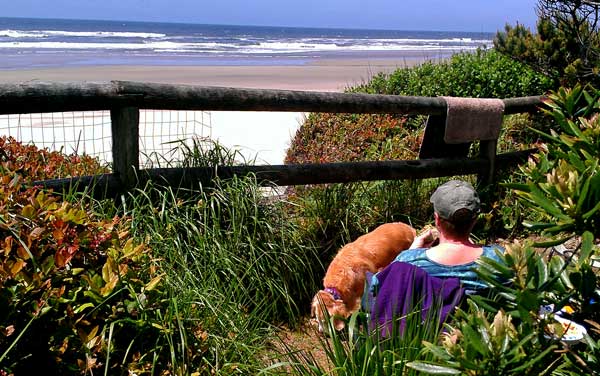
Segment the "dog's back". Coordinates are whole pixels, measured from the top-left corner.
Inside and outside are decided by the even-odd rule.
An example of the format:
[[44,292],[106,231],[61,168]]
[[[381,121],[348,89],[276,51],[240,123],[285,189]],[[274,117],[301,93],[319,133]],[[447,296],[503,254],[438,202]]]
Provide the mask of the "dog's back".
[[360,250],[362,257],[369,259],[372,263],[373,268],[368,271],[375,272],[391,263],[400,252],[409,248],[415,238],[416,232],[411,226],[400,222],[395,222],[381,225],[371,232],[361,236],[352,243],[356,248]]

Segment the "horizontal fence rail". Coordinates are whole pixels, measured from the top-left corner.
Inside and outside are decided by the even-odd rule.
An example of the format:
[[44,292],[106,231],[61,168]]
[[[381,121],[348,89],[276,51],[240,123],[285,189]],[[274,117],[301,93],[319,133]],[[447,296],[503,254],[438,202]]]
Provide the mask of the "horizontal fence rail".
[[[106,83],[58,83],[30,82],[18,84],[0,84],[0,114],[12,114],[54,112],[111,110],[113,174],[41,181],[34,184],[55,189],[87,190],[98,196],[109,196],[134,187],[137,182],[156,181],[173,186],[208,185],[214,177],[227,178],[237,175],[254,174],[261,183],[268,182],[280,185],[293,185],[400,179],[417,179],[472,174],[484,176],[495,169],[514,165],[525,160],[532,150],[495,155],[495,142],[489,144],[491,158],[424,159],[420,160],[253,166],[214,166],[187,168],[164,168],[139,170],[139,109],[171,110],[234,111],[369,113],[440,115],[447,112],[446,102],[442,98],[365,94],[231,88],[114,81]],[[543,102],[542,96],[503,99],[506,114],[536,111]]]
[[[309,164],[254,166],[228,166],[177,168],[160,168],[140,170],[138,178],[142,184],[149,180],[174,187],[209,186],[215,178],[227,179],[232,177],[253,174],[260,185],[269,185],[273,184],[282,186],[311,184],[344,183],[363,181],[410,179],[420,179],[449,176],[485,173],[490,161],[483,159],[458,158],[449,160],[440,159],[405,161],[385,161]],[[87,191],[95,197],[104,197],[120,190],[121,181],[116,174],[104,174],[95,176],[86,176],[74,178],[39,181],[32,184],[55,190],[66,188],[77,191]],[[514,166],[527,160],[528,157],[535,149],[499,154],[496,160],[497,168],[502,169]]]
[[[231,88],[113,81],[109,83],[45,83],[41,82],[17,84],[0,84],[0,114],[12,114],[38,112],[54,112],[107,110],[120,107],[132,107],[144,109],[168,110],[237,111],[309,112],[356,113],[421,114],[437,115],[446,113],[446,103],[442,98],[367,94]],[[535,111],[542,102],[541,96],[504,99],[506,114]]]

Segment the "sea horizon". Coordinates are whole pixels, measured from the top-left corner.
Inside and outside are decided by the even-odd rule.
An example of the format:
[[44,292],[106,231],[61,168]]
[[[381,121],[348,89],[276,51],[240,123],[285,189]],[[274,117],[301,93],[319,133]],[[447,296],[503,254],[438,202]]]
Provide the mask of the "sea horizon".
[[71,21],[110,22],[123,23],[142,23],[169,24],[184,25],[207,26],[235,26],[265,28],[279,28],[302,29],[351,30],[380,31],[392,31],[415,32],[430,31],[428,32],[454,33],[495,34],[496,31],[451,30],[407,29],[373,28],[358,27],[356,28],[342,27],[331,27],[301,26],[279,25],[240,24],[198,23],[189,22],[163,21],[121,20],[117,20],[86,18],[66,18],[44,17],[0,17],[0,19],[14,20],[18,20]]
[[220,25],[158,22],[23,18],[10,18],[0,17],[0,68],[5,70],[110,65],[174,65],[303,65],[323,59],[428,59],[445,58],[456,52],[474,50],[491,46],[494,33],[484,32],[465,32],[402,30],[296,27],[278,26]]

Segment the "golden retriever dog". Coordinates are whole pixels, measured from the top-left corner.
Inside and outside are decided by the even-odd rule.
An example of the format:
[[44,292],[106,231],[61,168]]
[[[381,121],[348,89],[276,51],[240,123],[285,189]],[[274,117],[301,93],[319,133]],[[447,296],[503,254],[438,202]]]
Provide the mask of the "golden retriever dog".
[[366,272],[376,273],[392,262],[401,251],[409,248],[414,240],[416,233],[412,226],[399,222],[382,224],[372,231],[343,246],[329,265],[323,281],[325,288],[317,292],[311,303],[311,316],[316,318],[320,333],[328,328],[323,310],[326,309],[330,317],[334,318],[334,329],[342,330],[345,324],[343,319],[347,319],[351,314],[359,309],[361,300],[364,291]]

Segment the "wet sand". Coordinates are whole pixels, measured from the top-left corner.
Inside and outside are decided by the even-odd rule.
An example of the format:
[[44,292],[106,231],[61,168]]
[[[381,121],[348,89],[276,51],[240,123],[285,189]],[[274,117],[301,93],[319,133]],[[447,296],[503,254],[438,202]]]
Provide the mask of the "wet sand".
[[94,82],[116,80],[121,80],[211,86],[320,91],[342,91],[348,87],[363,83],[379,72],[389,73],[399,68],[413,65],[423,59],[409,58],[401,59],[326,59],[300,65],[251,65],[175,66],[171,65],[159,66],[131,65],[85,66],[52,68],[0,70],[0,83],[13,83],[31,81],[57,81],[61,82],[78,81],[90,81]]

